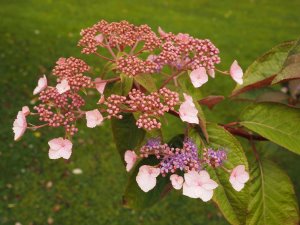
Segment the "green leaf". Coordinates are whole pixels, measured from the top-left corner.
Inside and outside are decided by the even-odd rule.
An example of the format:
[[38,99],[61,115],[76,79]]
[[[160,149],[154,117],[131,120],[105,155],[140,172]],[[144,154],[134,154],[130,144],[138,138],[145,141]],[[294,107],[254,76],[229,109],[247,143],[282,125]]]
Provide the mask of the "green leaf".
[[142,210],[150,207],[156,203],[168,193],[171,189],[170,181],[168,177],[164,177],[160,176],[157,177],[157,183],[154,189],[153,189],[148,192],[143,192],[137,184],[136,179],[137,174],[141,165],[155,165],[159,163],[159,162],[156,158],[151,156],[149,158],[141,160],[133,170],[132,174],[130,176],[123,198],[123,205],[129,208],[138,210]]
[[[157,177],[157,183],[155,188],[146,193],[141,190],[137,184],[136,179],[137,174],[141,165],[151,165],[153,166],[158,164],[160,161],[153,156],[148,157],[150,158],[142,159],[134,169],[132,174],[130,176],[123,198],[123,202],[124,206],[138,210],[142,210],[152,206],[164,197],[172,188],[169,178],[169,176],[164,177],[160,176]],[[182,143],[185,135],[177,135],[171,139],[171,140],[168,144],[174,147],[182,147]]]
[[114,141],[122,159],[124,159],[124,154],[126,150],[133,150],[138,146],[141,144],[144,139],[146,133],[143,129],[139,129],[136,125],[136,121],[133,115],[131,114],[123,114],[123,119],[118,119],[114,118],[111,120],[111,124]]
[[285,42],[278,45],[273,48],[269,51],[264,54],[254,61],[247,69],[244,74],[244,81],[242,85],[237,85],[235,89],[233,90],[232,95],[233,96],[237,95],[250,90],[261,87],[271,84],[271,83],[275,76],[280,70],[288,54],[288,52],[294,44],[294,40],[289,42]]
[[[230,184],[229,179],[230,174],[221,168],[213,169],[208,167],[208,170],[213,180],[215,180],[219,185],[214,191],[213,201],[217,204],[220,210],[224,216],[231,224],[236,225],[240,225],[245,224],[246,216],[247,212],[247,208],[249,197],[249,189],[247,184],[241,192],[235,191]],[[215,124],[208,123],[207,130],[210,137],[210,144],[216,147],[222,147],[227,149],[227,154],[228,158],[225,163],[224,167],[230,170],[239,165],[245,165],[247,171],[248,169],[248,163],[242,147],[238,140],[227,131],[221,127]]]
[[256,161],[251,162],[250,185],[250,196],[251,196],[249,204],[247,220],[247,225],[265,225],[269,224],[276,225],[293,225],[298,224],[299,220],[298,214],[299,215],[297,202],[293,186],[289,178],[277,165],[270,161],[265,159],[260,159]]
[[299,79],[300,77],[300,38],[291,49],[289,52],[287,57],[285,61],[282,69],[273,81],[272,83],[276,83],[289,80],[292,79]]
[[300,113],[299,109],[289,107],[281,104],[271,103],[260,103],[258,104],[254,104],[249,107],[247,107],[241,116],[241,124],[251,130],[272,141],[277,144],[282,146],[300,155]]
[[120,74],[121,82],[122,95],[125,96],[127,96],[130,91],[132,88],[133,82],[133,78],[128,76],[129,75],[124,74]]
[[142,75],[138,75],[134,77],[134,81],[135,81],[146,89],[147,91],[152,92],[158,91],[157,90],[157,88],[154,80],[152,76],[153,75],[147,74],[140,74]]

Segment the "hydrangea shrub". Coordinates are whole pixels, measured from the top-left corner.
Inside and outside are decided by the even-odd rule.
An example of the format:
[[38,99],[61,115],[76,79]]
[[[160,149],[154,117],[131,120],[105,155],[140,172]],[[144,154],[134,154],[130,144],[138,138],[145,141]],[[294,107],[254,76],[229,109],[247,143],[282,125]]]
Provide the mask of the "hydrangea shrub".
[[[299,103],[300,83],[296,80],[300,78],[299,41],[283,43],[256,60],[244,73],[235,59],[226,72],[217,68],[220,63],[219,49],[209,40],[196,38],[188,34],[167,32],[159,27],[157,34],[147,25],[136,26],[126,21],[108,23],[103,20],[90,27],[82,30],[78,46],[82,49],[82,53],[98,58],[106,63],[101,74],[96,75],[92,66],[80,59],[72,57],[58,59],[52,71],[56,81],[54,84],[48,75],[41,75],[32,94],[38,96],[39,103],[31,109],[26,105],[19,111],[13,124],[14,140],[19,140],[27,130],[34,130],[46,127],[54,127],[63,131],[62,137],[54,137],[48,142],[50,159],[70,159],[76,147],[72,142],[78,133],[77,121],[84,120],[88,128],[94,128],[110,120],[117,148],[124,161],[126,171],[131,173],[124,195],[124,204],[129,207],[142,209],[152,205],[173,189],[190,198],[200,199],[204,202],[212,200],[216,202],[224,216],[231,224],[283,224],[296,224],[298,219],[298,208],[291,183],[285,173],[272,163],[260,155],[259,142],[271,141],[298,154],[300,153],[300,122]],[[219,75],[224,75],[238,83],[230,99],[234,107],[235,101],[234,96],[276,83],[283,83],[283,89],[279,92],[286,96],[286,101],[265,98],[252,102],[235,122],[224,124],[216,124],[207,121],[202,106],[211,109],[225,98],[224,96],[201,96],[201,87]],[[183,129],[170,139],[164,135],[164,130],[173,130],[172,124],[168,123],[170,115]],[[99,95],[99,99],[91,108],[86,105],[88,89],[95,89]],[[239,137],[248,140],[248,150],[240,144]],[[247,159],[245,151],[253,150],[253,157]],[[284,199],[268,200],[279,195]],[[39,125],[28,122],[39,120]],[[273,175],[272,171],[277,171],[278,177]],[[273,178],[282,183],[277,185]]]

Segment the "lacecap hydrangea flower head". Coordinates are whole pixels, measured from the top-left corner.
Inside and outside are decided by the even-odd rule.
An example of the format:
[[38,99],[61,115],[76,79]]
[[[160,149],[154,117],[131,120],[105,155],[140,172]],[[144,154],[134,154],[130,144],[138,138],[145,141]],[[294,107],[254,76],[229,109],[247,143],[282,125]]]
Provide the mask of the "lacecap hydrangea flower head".
[[[111,23],[102,20],[92,26],[80,31],[81,38],[78,43],[82,53],[106,62],[101,74],[97,74],[84,60],[74,57],[58,58],[51,73],[39,76],[36,86],[33,90],[33,95],[37,96],[37,104],[31,108],[24,106],[18,113],[13,125],[14,139],[19,140],[27,130],[34,130],[49,127],[60,129],[62,133],[60,137],[54,137],[48,141],[49,148],[48,155],[50,159],[61,159],[69,160],[76,151],[76,143],[72,143],[78,132],[78,122],[83,120],[88,128],[96,129],[108,120],[123,120],[125,115],[130,114],[134,116],[136,129],[142,129],[151,135],[165,126],[166,116],[170,115],[174,116],[185,126],[187,131],[199,127],[207,137],[199,103],[195,96],[182,86],[180,79],[184,79],[192,89],[200,88],[218,73],[231,76],[238,84],[243,84],[243,71],[235,59],[229,71],[222,71],[216,68],[221,61],[219,55],[219,50],[209,39],[200,39],[185,33],[178,33],[166,32],[160,27],[156,33],[147,25],[135,25],[125,21]],[[199,198],[206,202],[211,199],[218,184],[210,175],[207,168],[222,168],[228,157],[226,150],[221,148],[218,149],[198,144],[186,133],[180,147],[176,147],[163,142],[161,138],[149,138],[140,148],[128,149],[124,154],[124,159],[127,171],[138,169],[136,181],[141,190],[145,192],[152,191],[155,187],[159,176],[168,177],[172,186],[177,190],[182,190],[183,195],[193,198]],[[238,191],[242,190],[249,177],[245,165],[236,165],[236,168],[226,169],[231,174],[228,178],[234,189]],[[137,163],[148,157],[153,157],[157,160],[155,165],[142,165],[137,168]],[[87,99],[94,99],[89,93],[94,90],[98,94],[93,106],[86,104]],[[30,121],[40,121],[35,125]]]

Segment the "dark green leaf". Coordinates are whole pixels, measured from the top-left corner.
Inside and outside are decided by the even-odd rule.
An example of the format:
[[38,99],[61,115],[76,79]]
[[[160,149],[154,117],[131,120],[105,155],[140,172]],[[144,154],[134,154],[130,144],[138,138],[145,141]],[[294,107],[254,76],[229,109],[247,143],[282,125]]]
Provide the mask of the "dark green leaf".
[[265,225],[269,224],[276,225],[294,225],[299,223],[299,215],[297,202],[293,186],[288,176],[271,161],[264,159],[259,159],[258,161],[254,160],[251,162],[250,187],[250,195],[249,212],[247,218],[247,225]]
[[[224,216],[231,224],[236,225],[240,225],[245,224],[246,216],[247,212],[247,208],[249,197],[249,192],[248,185],[240,192],[235,191],[232,187],[229,181],[229,173],[220,168],[215,169],[207,168],[213,180],[214,180],[220,185],[215,189],[213,199],[216,203]],[[225,163],[224,166],[227,170],[231,170],[238,165],[245,165],[247,171],[248,169],[248,163],[242,147],[238,140],[234,137],[227,131],[221,127],[214,124],[208,123],[207,130],[210,137],[210,144],[216,147],[222,147],[227,149],[227,153],[228,159]]]
[[288,52],[294,44],[294,40],[289,42],[285,42],[280,44],[276,46],[266,53],[257,59],[249,66],[245,72],[244,77],[244,81],[242,85],[237,85],[233,91],[231,96],[237,95],[246,91],[253,90],[251,89],[262,87],[271,84],[271,83],[275,76],[280,70],[288,54]]
[[300,113],[299,109],[289,107],[281,104],[269,103],[260,103],[258,104],[254,104],[249,107],[245,109],[241,116],[241,124],[251,130],[272,141],[277,144],[282,146],[300,155]]
[[123,119],[117,119],[113,118],[111,121],[112,130],[115,143],[118,150],[120,154],[122,159],[124,158],[124,154],[126,150],[133,150],[138,146],[141,144],[144,139],[146,133],[143,129],[139,129],[136,125],[136,120],[135,120],[133,115],[131,114],[123,114]]
[[289,52],[287,57],[284,63],[283,67],[272,83],[276,83],[289,80],[291,79],[295,79],[300,78],[300,38],[291,49]]

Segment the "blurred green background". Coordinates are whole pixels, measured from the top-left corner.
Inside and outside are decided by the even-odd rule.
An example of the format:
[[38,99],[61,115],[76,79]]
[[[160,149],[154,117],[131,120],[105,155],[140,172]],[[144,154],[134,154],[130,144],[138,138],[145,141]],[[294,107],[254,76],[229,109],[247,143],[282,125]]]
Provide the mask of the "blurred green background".
[[[12,124],[18,110],[24,105],[32,106],[35,101],[32,92],[40,75],[44,73],[48,75],[59,57],[77,56],[86,59],[93,65],[102,66],[100,62],[80,54],[80,49],[76,47],[80,30],[93,24],[102,19],[112,21],[127,20],[136,24],[149,24],[155,31],[159,25],[166,31],[179,32],[187,32],[196,37],[211,39],[220,50],[222,61],[220,68],[227,69],[234,58],[238,60],[242,67],[246,67],[258,56],[276,44],[286,40],[296,39],[300,34],[300,1],[296,0],[252,0],[238,1],[226,0],[216,1],[202,0],[168,1],[164,0],[150,1],[124,0],[120,1],[82,0],[30,0],[0,0],[0,89],[1,99],[0,136],[1,140],[0,151],[0,224],[58,224],[62,225],[119,224],[129,225],[136,224],[228,224],[213,203],[206,203],[185,197],[178,192],[173,192],[157,205],[142,212],[134,211],[122,207],[122,194],[128,177],[113,143],[109,121],[102,127],[88,129],[82,123],[80,131],[75,137],[74,151],[70,161],[59,160],[48,160],[48,140],[60,135],[61,131],[44,129],[38,132],[27,132],[20,142],[13,142]],[[279,148],[277,149],[265,149],[289,174],[296,188],[297,195],[300,196],[300,185],[299,176],[300,170],[299,157]],[[234,85],[232,81],[218,78],[203,88],[205,94],[229,94]],[[238,105],[227,105],[226,101],[207,117],[220,122],[229,121],[237,111]],[[79,168],[84,172],[78,176],[71,172],[74,168]]]

